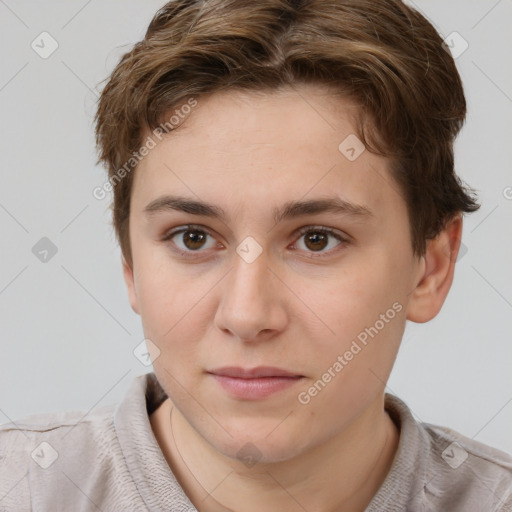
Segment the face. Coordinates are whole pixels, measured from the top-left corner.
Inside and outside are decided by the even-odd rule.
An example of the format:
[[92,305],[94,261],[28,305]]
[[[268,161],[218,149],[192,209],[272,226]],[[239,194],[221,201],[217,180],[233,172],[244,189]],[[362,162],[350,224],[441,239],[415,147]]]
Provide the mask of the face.
[[349,426],[381,397],[402,337],[410,295],[421,271],[420,261],[413,255],[406,204],[388,170],[388,161],[356,146],[352,103],[334,97],[318,86],[303,86],[296,91],[288,89],[266,94],[228,91],[201,98],[181,127],[161,140],[140,163],[134,177],[129,224],[134,270],[124,267],[132,308],[141,315],[144,333],[160,351],[152,366],[161,384],[186,421],[216,450],[233,458],[247,441],[255,445],[266,462],[290,459],[332,438]]

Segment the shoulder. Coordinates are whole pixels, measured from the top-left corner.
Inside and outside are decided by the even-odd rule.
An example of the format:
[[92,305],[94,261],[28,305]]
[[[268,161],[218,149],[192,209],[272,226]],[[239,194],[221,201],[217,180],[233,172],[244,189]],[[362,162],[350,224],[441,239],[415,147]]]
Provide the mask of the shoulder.
[[502,451],[469,438],[447,427],[417,421],[406,403],[394,395],[386,394],[386,410],[400,429],[400,437],[398,449],[389,474],[368,509],[372,512],[381,512],[385,510],[411,510],[425,512],[449,511],[454,512],[512,512],[512,456]]
[[31,495],[34,491],[34,487],[46,487],[56,475],[71,474],[78,468],[97,467],[105,458],[109,458],[115,450],[116,437],[113,421],[115,405],[99,407],[93,411],[79,410],[33,414],[0,426],[0,510],[31,510]]
[[6,451],[13,452],[24,452],[30,448],[34,442],[42,440],[58,440],[59,445],[73,444],[77,438],[87,438],[91,436],[104,435],[105,431],[112,427],[114,411],[117,405],[107,405],[91,411],[83,410],[74,410],[34,414],[0,425],[0,455]]
[[498,511],[512,511],[512,456],[502,451],[465,436],[447,427],[424,423],[420,425],[429,437],[431,448],[427,471],[429,480],[425,486],[425,493],[438,505],[453,509],[455,504],[462,510],[475,510],[475,503],[479,506],[481,510]]

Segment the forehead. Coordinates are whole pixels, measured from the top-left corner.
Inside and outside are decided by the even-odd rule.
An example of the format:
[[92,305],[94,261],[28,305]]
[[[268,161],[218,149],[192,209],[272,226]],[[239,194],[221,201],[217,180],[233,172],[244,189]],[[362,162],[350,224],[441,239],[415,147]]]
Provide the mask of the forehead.
[[[356,138],[354,121],[358,108],[349,100],[335,96],[324,87],[308,85],[264,93],[227,91],[197,98],[197,104],[177,130],[163,137],[140,163],[135,173],[132,197],[134,209],[141,211],[151,201],[165,193],[198,199],[222,206],[223,210],[238,211],[249,209],[274,211],[279,204],[298,199],[335,195],[346,201],[379,209],[402,200],[398,187],[389,175],[387,160],[366,150]],[[356,148],[350,153],[346,153],[347,145]]]

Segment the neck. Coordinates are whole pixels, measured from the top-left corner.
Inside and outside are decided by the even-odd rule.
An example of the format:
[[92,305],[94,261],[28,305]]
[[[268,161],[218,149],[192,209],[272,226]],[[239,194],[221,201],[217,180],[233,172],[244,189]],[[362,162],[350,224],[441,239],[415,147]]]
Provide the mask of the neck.
[[291,460],[247,467],[241,462],[224,456],[200,436],[168,399],[150,418],[152,426],[163,453],[178,481],[198,510],[206,512],[216,512],[242,509],[246,512],[254,512],[262,510],[276,510],[290,512],[309,510],[324,512],[344,511],[349,512],[364,511],[386,477],[397,449],[399,436],[397,428],[384,410],[384,396],[379,396],[350,426],[325,442]]

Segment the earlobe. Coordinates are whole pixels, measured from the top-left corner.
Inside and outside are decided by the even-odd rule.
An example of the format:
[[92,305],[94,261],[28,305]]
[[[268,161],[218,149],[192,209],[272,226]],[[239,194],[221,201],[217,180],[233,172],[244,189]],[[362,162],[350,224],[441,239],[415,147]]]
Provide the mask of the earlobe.
[[438,314],[446,298],[453,281],[454,271],[462,235],[462,217],[457,215],[447,222],[443,230],[438,234],[436,238],[428,241],[426,253],[424,257],[424,270],[416,286],[412,292],[407,311],[407,319],[419,323],[427,322]]
[[140,314],[138,305],[138,301],[137,296],[134,279],[134,272],[132,267],[130,267],[123,256],[122,259],[122,263],[124,279],[127,287],[128,296],[130,304],[132,308],[135,313]]

